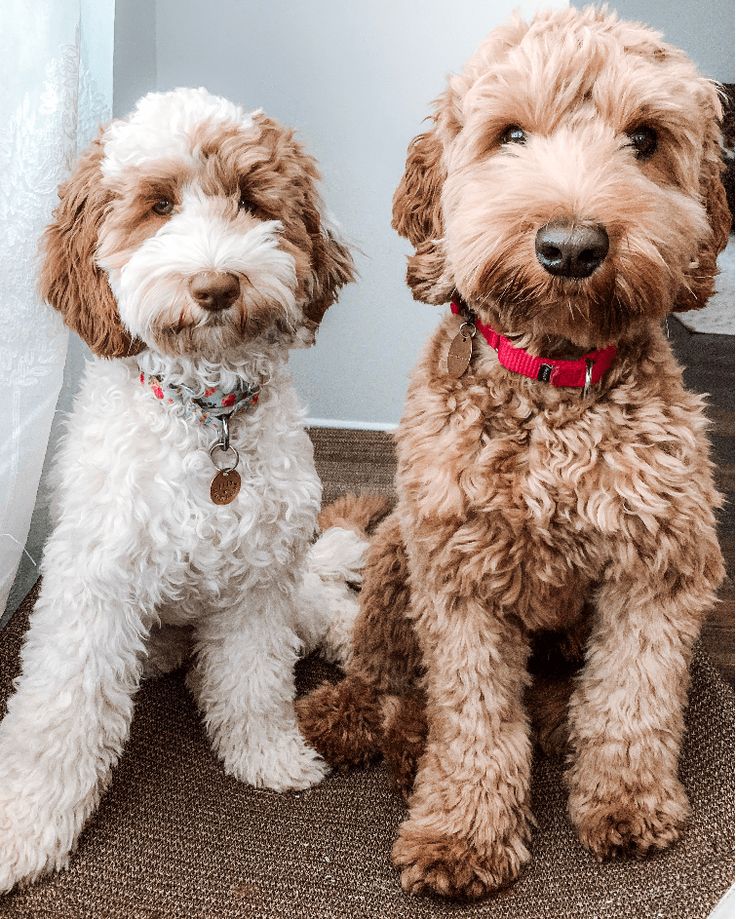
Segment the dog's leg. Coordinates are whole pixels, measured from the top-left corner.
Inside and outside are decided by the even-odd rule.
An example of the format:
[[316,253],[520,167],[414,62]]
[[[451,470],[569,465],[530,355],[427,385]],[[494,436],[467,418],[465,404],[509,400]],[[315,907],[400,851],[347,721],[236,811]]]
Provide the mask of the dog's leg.
[[145,638],[138,605],[131,600],[132,585],[115,585],[114,594],[84,579],[69,557],[68,546],[53,545],[53,536],[46,553],[43,585],[22,652],[22,672],[0,728],[0,891],[64,866],[88,817],[95,809],[127,737],[133,710],[133,696],[138,686]]
[[574,686],[573,678],[561,676],[548,677],[535,675],[526,695],[526,704],[536,741],[543,754],[554,757],[562,757],[566,753],[568,745],[568,706]]
[[445,571],[414,578],[416,627],[426,667],[428,740],[409,803],[411,813],[402,826],[393,850],[393,862],[401,871],[402,888],[411,893],[429,891],[448,896],[478,898],[511,882],[529,858],[527,846],[530,835],[529,793],[531,750],[528,725],[523,706],[523,693],[528,680],[526,668],[528,642],[518,621],[500,616],[475,597],[472,585],[455,584]]
[[533,678],[526,695],[526,705],[537,743],[545,754],[558,757],[566,754],[568,739],[568,705],[574,686],[574,676],[583,664],[585,647],[590,631],[590,608],[586,605],[584,614],[563,631],[541,631],[534,634],[532,640],[532,653],[529,665]]
[[[306,788],[320,781],[326,773],[325,763],[306,743],[299,731],[294,708],[295,687],[293,671],[302,643],[293,626],[296,589],[289,592],[271,589],[249,591],[238,603],[205,615],[197,627],[195,651],[196,663],[187,680],[202,713],[209,737],[228,774],[256,787],[267,787],[278,791]],[[290,583],[288,573],[273,574],[281,589]]]
[[422,692],[418,691],[414,694],[405,696],[387,695],[381,699],[381,710],[383,718],[381,729],[381,750],[390,772],[393,784],[404,799],[408,800],[414,785],[419,761],[426,747],[427,734],[426,711],[426,700]]
[[[678,761],[684,724],[683,711],[686,700],[691,650],[719,579],[720,555],[714,533],[699,531],[699,546],[680,556],[665,578],[621,553],[627,564],[614,565],[600,592],[597,611],[584,668],[570,703],[570,735],[572,761],[566,777],[569,787],[569,813],[582,842],[601,860],[627,853],[641,855],[667,846],[677,839],[690,807],[678,776]],[[671,527],[674,533],[698,532],[691,520]]]

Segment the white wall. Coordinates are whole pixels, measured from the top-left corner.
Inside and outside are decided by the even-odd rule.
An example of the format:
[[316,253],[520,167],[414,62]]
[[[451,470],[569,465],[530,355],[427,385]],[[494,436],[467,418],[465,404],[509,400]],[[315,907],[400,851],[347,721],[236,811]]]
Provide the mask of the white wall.
[[155,88],[156,80],[156,10],[154,0],[115,0],[115,44],[113,78],[113,115],[122,116],[132,109],[138,98]]
[[346,289],[339,304],[326,315],[316,348],[292,355],[297,384],[313,418],[385,424],[399,421],[408,374],[438,315],[437,309],[414,303],[404,282],[406,244],[390,228],[391,197],[401,175],[407,143],[420,129],[431,99],[442,89],[447,72],[460,67],[487,31],[518,6],[534,9],[539,4],[500,0],[466,0],[452,5],[445,0],[329,0],[250,2],[239,0],[156,0],[156,65],[158,89],[199,84],[253,108],[261,106],[270,114],[298,129],[299,135],[321,163],[326,201],[358,248],[359,283]]
[[662,32],[666,40],[686,51],[706,76],[724,82],[734,82],[734,0],[639,0],[612,0],[610,6],[618,12],[621,18],[642,21]]

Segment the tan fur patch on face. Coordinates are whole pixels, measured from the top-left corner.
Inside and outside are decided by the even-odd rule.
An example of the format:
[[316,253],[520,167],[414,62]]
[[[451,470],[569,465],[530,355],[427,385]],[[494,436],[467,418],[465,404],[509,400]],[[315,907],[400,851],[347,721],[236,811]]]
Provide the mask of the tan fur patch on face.
[[160,203],[170,202],[172,214],[180,204],[183,187],[194,178],[196,172],[192,165],[174,161],[159,161],[144,168],[131,168],[114,186],[114,203],[105,222],[104,229],[100,239],[99,252],[109,267],[121,268],[144,240],[154,235],[168,220],[170,213],[155,210]]

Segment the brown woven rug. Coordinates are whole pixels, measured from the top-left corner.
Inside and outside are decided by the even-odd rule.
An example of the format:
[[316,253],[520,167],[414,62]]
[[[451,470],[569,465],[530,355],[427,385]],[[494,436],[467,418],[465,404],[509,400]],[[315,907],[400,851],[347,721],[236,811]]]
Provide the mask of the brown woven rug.
[[[401,801],[391,792],[382,767],[329,778],[321,786],[303,793],[279,794],[251,789],[224,775],[209,746],[179,674],[145,684],[140,693],[129,743],[100,809],[87,828],[68,871],[0,899],[0,916],[16,919],[312,919],[392,919],[402,917],[498,917],[502,919],[704,919],[733,879],[733,695],[699,648],[695,658],[682,776],[693,806],[693,815],[683,839],[675,847],[646,861],[598,865],[579,844],[566,818],[559,763],[539,758],[534,773],[534,806],[539,825],[533,844],[533,863],[510,890],[478,905],[466,906],[404,896],[389,862],[389,852],[404,810]],[[384,434],[361,439],[356,471],[339,466],[340,436],[330,434],[329,447],[319,455],[321,471],[329,473],[328,495],[364,480],[388,491],[391,480],[374,474],[389,441]],[[0,637],[0,711],[17,668],[17,655],[34,597],[32,592]],[[300,665],[300,685],[309,686],[330,673],[314,658]]]

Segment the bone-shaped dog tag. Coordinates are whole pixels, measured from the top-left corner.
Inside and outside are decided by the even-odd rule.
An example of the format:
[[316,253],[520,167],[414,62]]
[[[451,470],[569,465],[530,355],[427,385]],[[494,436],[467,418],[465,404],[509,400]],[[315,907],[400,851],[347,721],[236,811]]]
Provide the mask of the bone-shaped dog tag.
[[446,357],[446,366],[448,374],[455,379],[461,378],[468,368],[472,356],[473,340],[476,331],[475,327],[458,316],[457,321],[457,331],[450,343]]

